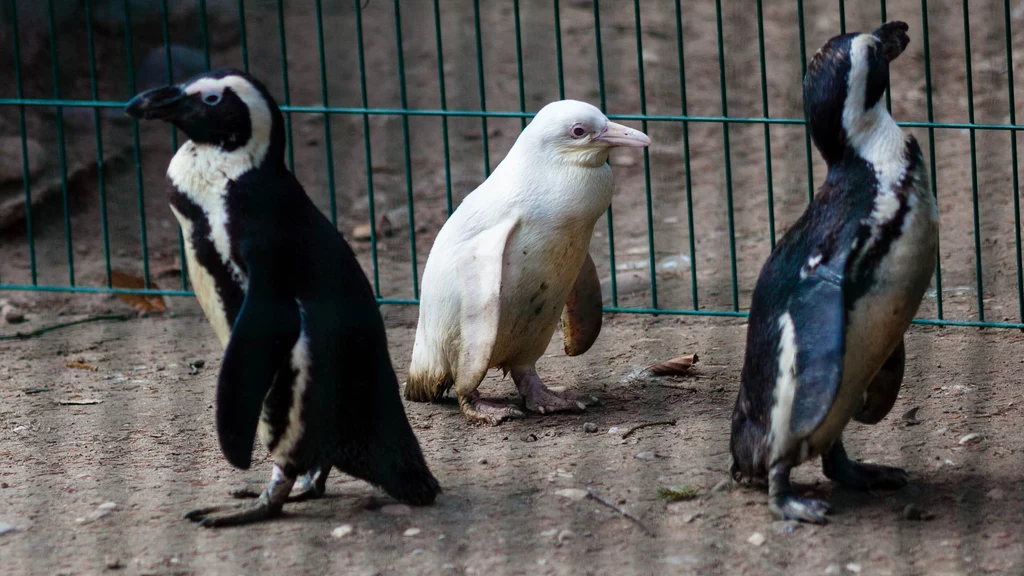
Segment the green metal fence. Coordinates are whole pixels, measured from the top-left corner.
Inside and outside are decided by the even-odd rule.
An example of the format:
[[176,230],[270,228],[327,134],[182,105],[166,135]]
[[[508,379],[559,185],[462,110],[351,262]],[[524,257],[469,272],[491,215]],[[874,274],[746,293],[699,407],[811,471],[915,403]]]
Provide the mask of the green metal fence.
[[[517,68],[518,110],[488,110],[480,0],[472,1],[474,39],[479,110],[448,109],[442,21],[448,6],[433,0],[433,22],[440,107],[428,109],[408,106],[401,1],[393,1],[394,38],[397,45],[397,81],[401,97],[399,107],[372,107],[368,97],[367,63],[364,47],[363,0],[351,1],[355,17],[360,106],[333,106],[329,104],[322,0],[315,0],[321,105],[294,105],[290,99],[284,1],[276,0],[282,90],[280,96],[289,138],[287,161],[294,169],[293,116],[314,115],[322,117],[329,216],[338,223],[332,118],[352,114],[362,119],[370,235],[371,279],[380,304],[416,304],[419,296],[418,269],[423,258],[416,247],[416,185],[410,165],[410,117],[438,117],[442,135],[447,214],[454,210],[449,127],[450,118],[479,118],[484,176],[491,170],[488,119],[517,118],[524,127],[532,114],[526,107],[523,50],[524,31],[520,16],[520,0],[510,0]],[[62,96],[54,0],[47,0],[53,94],[51,98],[25,98],[23,83],[27,73],[21,62],[17,0],[0,0],[6,4],[14,67],[14,97],[0,98],[0,109],[11,106],[18,111],[25,204],[24,239],[28,248],[30,282],[0,283],[0,290],[160,294],[170,296],[191,295],[183,264],[179,289],[143,290],[116,288],[110,284],[111,246],[107,217],[109,167],[105,164],[101,111],[123,107],[124,99],[100,99],[97,87],[97,63],[93,30],[95,0],[84,0],[84,25],[87,29],[91,98],[73,100]],[[967,130],[970,139],[971,201],[973,216],[975,312],[970,316],[948,318],[943,307],[942,262],[936,267],[934,316],[915,320],[923,324],[1016,328],[1024,330],[1024,277],[1022,269],[1016,135],[1023,126],[1016,124],[1012,51],[1012,10],[1009,0],[1002,1],[1009,122],[976,123],[972,73],[970,13],[967,0],[962,0],[967,106],[967,122],[936,122],[933,110],[932,46],[929,37],[929,1],[920,0],[919,21],[887,12],[886,0],[879,0],[878,23],[892,17],[910,20],[915,41],[924,44],[924,90],[927,120],[900,122],[905,127],[925,130],[930,165],[932,192],[944,203],[936,173],[936,130]],[[803,119],[770,115],[763,1],[756,0],[761,116],[730,116],[722,1],[714,0],[721,110],[719,115],[693,115],[688,112],[684,16],[691,3],[674,0],[674,28],[680,99],[677,114],[648,114],[645,75],[643,14],[649,4],[633,0],[639,109],[632,113],[608,114],[614,120],[638,121],[645,132],[652,123],[675,123],[681,127],[684,177],[677,185],[685,194],[687,231],[694,231],[691,171],[691,127],[700,124],[720,124],[724,155],[722,160],[728,227],[731,306],[716,308],[701,306],[697,238],[688,232],[690,308],[672,308],[659,306],[650,149],[644,149],[643,160],[650,295],[646,306],[621,306],[616,279],[615,230],[612,210],[606,213],[611,302],[605,311],[622,313],[745,316],[740,307],[730,131],[738,125],[763,125],[764,159],[770,246],[774,246],[777,234],[772,145],[772,127],[803,125]],[[986,320],[986,297],[983,287],[982,242],[976,137],[978,131],[1006,131],[1009,136],[1012,180],[1004,185],[1012,188],[1016,288],[1016,313],[1000,322]],[[412,273],[412,298],[382,298],[369,118],[382,115],[400,117],[405,168],[404,177]],[[107,285],[83,286],[76,282],[62,110],[77,108],[91,110],[96,128],[97,181]],[[55,108],[64,238],[66,243],[67,282],[62,284],[39,282],[29,160],[26,142],[26,110],[34,107]],[[143,276],[148,287],[151,277],[139,127],[134,121],[131,128]],[[604,46],[602,40],[602,2],[591,1],[599,106],[607,110]],[[565,97],[562,20],[559,0],[546,4],[553,18],[558,97]],[[250,52],[245,0],[237,0],[241,67],[249,70]],[[132,11],[135,2],[123,0],[125,62],[134,63]],[[795,0],[802,75],[808,58],[804,0]],[[814,199],[814,150],[806,127],[803,134],[808,199]],[[210,66],[209,30],[205,0],[196,0],[206,68]],[[162,30],[169,82],[172,68],[167,0],[161,0]],[[835,5],[841,32],[846,30],[846,5],[840,0]],[[129,95],[137,89],[134,67],[126,66]],[[171,130],[170,143],[176,149],[179,137]]]

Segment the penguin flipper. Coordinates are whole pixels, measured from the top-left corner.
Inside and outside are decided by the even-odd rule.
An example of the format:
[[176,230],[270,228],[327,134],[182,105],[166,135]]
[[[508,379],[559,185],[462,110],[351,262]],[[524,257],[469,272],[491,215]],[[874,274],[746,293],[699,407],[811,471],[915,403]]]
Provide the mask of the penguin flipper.
[[299,337],[301,326],[300,313],[294,297],[283,290],[278,280],[281,276],[274,273],[269,255],[243,245],[242,254],[249,276],[248,289],[225,352],[218,380],[216,399],[216,426],[222,451],[231,464],[242,469],[248,469],[251,463],[251,453],[264,399],[272,384],[279,367],[288,359],[293,344]]
[[585,353],[595,342],[600,332],[602,324],[603,302],[600,283],[595,264],[588,252],[568,297],[561,316],[564,349],[567,356],[575,356]]
[[497,341],[501,307],[501,292],[504,274],[506,246],[510,237],[518,225],[518,219],[509,219],[478,234],[472,239],[469,247],[461,252],[456,265],[461,301],[460,335],[461,347],[457,361],[455,388],[460,395],[465,395],[475,390],[491,365],[492,355]]
[[790,424],[791,432],[798,437],[810,435],[824,420],[834,401],[842,384],[846,318],[843,289],[843,275],[836,271],[844,269],[845,257],[819,265],[799,282],[788,306],[796,339],[796,379],[799,384],[794,395]]

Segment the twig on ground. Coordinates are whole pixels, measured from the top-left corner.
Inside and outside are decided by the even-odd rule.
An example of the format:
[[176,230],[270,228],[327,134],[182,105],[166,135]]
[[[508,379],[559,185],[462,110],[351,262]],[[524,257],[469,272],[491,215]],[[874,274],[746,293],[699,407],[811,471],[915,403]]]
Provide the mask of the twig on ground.
[[651,537],[655,537],[654,532],[649,529],[641,520],[626,510],[617,506],[611,502],[597,494],[590,486],[586,488],[588,497],[615,511],[627,519],[638,525],[643,531],[647,535]]
[[622,436],[623,439],[627,438],[635,432],[641,429],[648,427],[664,425],[667,426],[675,426],[677,422],[676,418],[670,420],[654,421],[641,423],[627,430]]
[[22,332],[6,335],[0,335],[0,340],[29,339],[46,333],[55,330],[85,323],[101,321],[124,321],[129,320],[132,316],[124,315],[103,315],[101,316],[95,316],[75,321],[55,325],[42,328],[29,332]]

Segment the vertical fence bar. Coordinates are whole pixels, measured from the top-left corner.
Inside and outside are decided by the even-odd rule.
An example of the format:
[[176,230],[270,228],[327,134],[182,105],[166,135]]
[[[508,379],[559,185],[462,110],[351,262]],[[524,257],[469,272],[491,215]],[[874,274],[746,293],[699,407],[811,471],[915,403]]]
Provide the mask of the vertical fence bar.
[[[132,118],[133,152],[135,167],[137,198],[139,214],[140,238],[143,262],[143,273],[144,285],[145,289],[150,289],[150,273],[148,255],[148,246],[145,207],[144,182],[141,158],[140,129],[138,120]],[[134,65],[134,52],[131,23],[130,0],[124,0],[125,45],[128,76],[128,90],[130,95],[134,95],[136,91],[136,83]]]
[[[283,0],[277,0],[277,10],[281,60],[282,76],[283,103],[286,107],[290,106],[290,97],[286,35],[285,32],[285,18],[283,4]],[[288,164],[290,169],[294,172],[294,151],[292,135],[292,117],[291,112],[284,112]]]
[[[1011,129],[1010,134],[1014,211],[1015,248],[1018,296],[1018,320],[1024,324],[1024,270],[1022,270],[1022,247],[1020,213],[1020,203],[1016,131]],[[1005,47],[1007,58],[1007,79],[1009,118],[1011,126],[1016,124],[1014,83],[1013,67],[1011,15],[1009,0],[1004,0],[1004,11]]]
[[840,23],[840,34],[846,34],[846,25],[845,8],[845,4],[844,0],[838,0],[838,7]]
[[[405,168],[409,230],[409,235],[411,258],[413,292],[415,300],[419,298],[418,270],[416,240],[416,230],[414,210],[413,187],[409,128],[408,115],[403,114],[401,118],[403,137],[403,148]],[[395,24],[397,48],[397,58],[400,93],[400,102],[402,110],[408,109],[404,54],[401,26],[401,17],[399,0],[394,0]]]
[[200,31],[204,57],[204,67],[207,71],[211,69],[211,64],[207,17],[206,4],[206,0],[197,0],[198,4]]
[[[799,35],[799,48],[801,63],[801,83],[805,77],[807,63],[803,0],[797,0],[798,31]],[[812,149],[809,128],[805,123],[804,127],[805,145],[805,156],[807,171],[807,184],[808,202],[813,201],[815,189],[814,186],[813,163]]]
[[[688,227],[692,306],[693,310],[699,309],[698,302],[698,290],[696,266],[694,221],[692,203],[692,186],[688,127],[689,123],[683,120],[682,127],[685,179],[685,189]],[[683,35],[682,13],[680,0],[675,0],[676,34],[676,41],[679,72],[681,116],[688,116]]]
[[[604,77],[603,56],[603,49],[600,20],[600,0],[593,0],[597,67],[600,109],[607,114],[606,94]],[[607,222],[609,249],[610,273],[610,283],[612,295],[612,303],[614,307],[618,307],[618,301],[614,241],[614,223],[612,207],[610,205],[607,214]]]
[[[732,302],[734,311],[738,311],[738,289],[736,255],[734,211],[732,192],[732,181],[729,122],[723,122],[724,167],[725,171],[730,249],[730,264],[732,279]],[[719,76],[722,116],[729,117],[728,111],[723,33],[721,0],[715,0],[718,50]]]
[[[74,258],[68,185],[67,180],[67,165],[63,116],[63,107],[55,106],[56,125],[59,168],[60,172],[64,222],[64,228],[68,265],[69,285],[75,287]],[[60,100],[61,96],[59,72],[59,59],[53,0],[47,0],[47,13],[49,30],[53,89],[54,99]]]
[[[474,20],[474,26],[476,46],[477,71],[480,102],[480,108],[482,112],[486,112],[486,95],[484,71],[482,37],[481,32],[479,0],[473,0]],[[484,173],[485,178],[489,177],[490,173],[489,147],[488,124],[486,115],[481,117],[482,133],[482,143],[485,168]]]
[[247,42],[247,33],[245,13],[245,4],[244,0],[237,0],[238,6],[239,29],[240,35],[240,47],[243,69],[247,74],[249,71],[249,62]]
[[[763,126],[765,153],[765,167],[767,190],[770,248],[774,249],[776,241],[775,223],[774,218],[773,178],[770,133],[770,124],[766,121]],[[757,0],[756,4],[757,12],[758,38],[760,69],[762,108],[762,116],[766,119],[770,118],[766,73],[766,62],[762,0]]]
[[[323,113],[326,163],[328,181],[329,207],[332,224],[337,228],[337,214],[333,149],[331,133],[331,118],[330,113]],[[321,91],[321,97],[324,107],[329,106],[329,102],[324,39],[323,30],[323,24],[321,0],[315,0],[315,4],[319,58],[319,67]]]
[[[106,284],[108,288],[112,286],[110,248],[104,160],[100,109],[93,107],[93,119],[95,127],[96,154],[97,160],[97,183],[100,206],[100,215],[102,240],[106,277]],[[94,101],[98,100],[97,72],[92,11],[92,0],[85,0],[85,12],[88,52],[91,96]]]
[[[442,35],[439,0],[433,0],[434,16],[438,73],[440,107],[441,111],[447,111]],[[441,115],[446,193],[446,205],[447,215],[451,216],[453,212],[452,191],[448,126],[448,115]]]
[[[519,0],[513,0],[514,29],[515,37],[517,67],[519,108],[520,112],[525,113],[525,95],[521,32],[520,17]],[[525,116],[520,117],[521,124],[521,128],[525,129],[527,122]]]
[[[652,295],[652,308],[658,309],[656,264],[657,260],[655,248],[653,214],[653,202],[651,185],[649,147],[643,148],[647,224],[650,276],[650,280]],[[641,17],[639,0],[634,0],[634,15],[637,55],[639,96],[642,116],[646,117],[646,98],[644,72]],[[641,130],[646,133],[648,129],[648,122],[644,118],[641,122]]]
[[[928,18],[928,5],[927,0],[922,0],[921,6],[922,18],[922,29],[923,51],[925,71],[925,87],[927,119],[930,124],[934,121],[934,115],[931,85],[930,48]],[[934,128],[929,124],[928,130],[929,152],[930,185],[933,196],[937,199],[936,160]],[[937,255],[935,276],[936,292],[937,316],[939,320],[943,319],[943,301],[941,263],[941,249],[937,248]]]
[[557,78],[559,99],[565,99],[562,47],[559,0],[553,0],[554,21],[556,52]]
[[[377,243],[375,209],[369,115],[362,113],[364,139],[364,146],[366,162],[368,210],[370,230],[371,261],[372,259],[374,293],[377,298],[381,298],[380,287]],[[359,65],[361,104],[364,109],[368,107],[368,103],[362,17],[362,11],[361,0],[354,0],[357,35],[357,50]]]
[[[168,0],[161,0],[161,22],[163,42],[165,53],[165,60],[166,80],[167,84],[172,84],[176,81],[173,76],[173,67],[171,47],[170,42],[169,21]],[[188,290],[188,276],[184,244],[183,234],[179,225],[177,230],[180,267],[180,277],[182,290]],[[170,129],[172,149],[172,155],[178,148],[177,129],[172,125]]]
[[[32,198],[30,168],[27,146],[27,132],[25,110],[24,105],[19,105],[19,131],[21,143],[23,183],[25,202],[25,217],[31,279],[32,286],[38,285],[37,269],[35,249],[32,210]],[[16,0],[10,0],[9,4],[11,19],[12,41],[12,53],[14,61],[15,85],[16,97],[20,100],[24,98],[20,53],[20,42]]]
[[[977,294],[978,315],[979,321],[984,322],[985,318],[984,309],[982,252],[978,189],[976,147],[976,131],[972,127],[969,132],[972,185],[973,223],[974,227],[976,284]],[[969,122],[974,125],[975,119],[973,100],[973,92],[970,31],[969,9],[967,0],[963,0],[962,7],[964,27],[965,53],[965,67]]]

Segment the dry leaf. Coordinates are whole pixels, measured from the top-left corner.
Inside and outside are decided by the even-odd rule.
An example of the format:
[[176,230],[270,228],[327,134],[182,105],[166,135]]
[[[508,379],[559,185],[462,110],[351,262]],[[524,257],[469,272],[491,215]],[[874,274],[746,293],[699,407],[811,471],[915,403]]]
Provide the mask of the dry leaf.
[[102,402],[102,400],[96,399],[81,399],[79,400],[59,400],[55,402],[58,405],[93,405],[98,404]]
[[[116,294],[117,298],[123,301],[138,310],[145,312],[162,312],[166,310],[166,305],[162,296],[158,295],[126,294]],[[111,272],[111,284],[113,288],[142,289],[145,287],[144,278],[121,272],[115,270]],[[150,281],[149,285],[149,289],[154,290],[160,289],[154,282]]]
[[96,371],[99,369],[95,366],[81,361],[72,361],[66,363],[65,366],[69,368],[79,369],[83,370],[92,371]]
[[690,354],[677,357],[667,361],[653,364],[646,367],[644,371],[654,376],[681,375],[686,374],[698,360],[697,354]]

